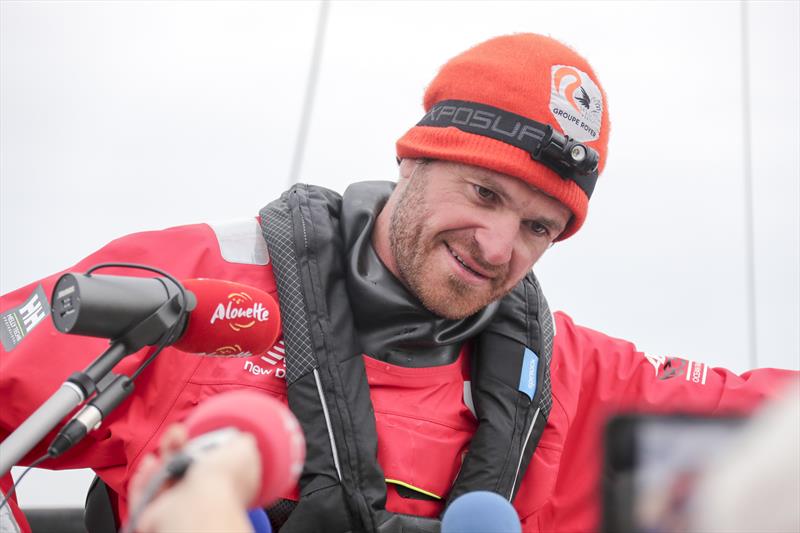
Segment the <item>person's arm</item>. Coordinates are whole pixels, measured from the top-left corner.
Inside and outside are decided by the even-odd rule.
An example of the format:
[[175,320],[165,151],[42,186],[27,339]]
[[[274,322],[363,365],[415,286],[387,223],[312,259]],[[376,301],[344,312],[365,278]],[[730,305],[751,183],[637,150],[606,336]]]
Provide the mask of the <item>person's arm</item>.
[[[193,275],[209,245],[213,244],[213,234],[207,226],[197,225],[129,235],[114,241],[68,269],[35,282],[0,297],[2,344],[0,348],[0,397],[9,399],[0,412],[0,438],[5,438],[58,389],[71,374],[84,369],[109,346],[109,340],[61,333],[55,329],[50,314],[52,291],[57,281],[64,272],[84,272],[94,265],[107,262],[139,263],[163,269],[180,279]],[[126,410],[127,399],[109,419],[104,421],[102,429],[92,434],[73,450],[56,461],[45,461],[42,468],[102,468],[123,462],[121,443],[116,440],[122,432],[108,431],[120,421],[119,413]],[[147,348],[125,358],[113,369],[117,373],[131,374],[150,352]],[[55,433],[51,433],[19,463],[26,464],[43,454]],[[96,273],[135,276],[152,275],[141,271],[113,268]],[[146,379],[144,374],[136,383],[137,393]],[[210,244],[202,245],[203,234]],[[86,453],[91,441],[91,453]]]
[[[538,449],[520,491],[517,503],[523,519],[523,526],[566,531],[595,531],[600,525],[600,498],[598,492],[602,467],[604,427],[611,416],[621,413],[689,413],[709,415],[747,415],[768,399],[780,394],[784,387],[799,375],[796,371],[769,369],[754,370],[738,375],[723,368],[712,368],[700,362],[684,358],[642,353],[633,344],[575,324],[564,313],[555,313],[556,328],[551,369],[553,407],[548,419],[548,429],[542,439],[547,448]],[[536,465],[542,468],[537,479]]]
[[[96,264],[110,262],[130,262],[157,267],[180,279],[204,277],[237,281],[271,292],[275,289],[269,266],[234,261],[224,254],[226,243],[209,225],[198,224],[125,236],[112,242],[70,268],[30,284],[0,297],[0,396],[4,399],[0,415],[0,440],[4,439],[53,394],[72,373],[84,369],[109,346],[109,340],[64,334],[56,330],[49,315],[53,287],[63,272],[84,272]],[[123,507],[129,464],[134,463],[164,422],[179,418],[179,410],[192,408],[193,397],[208,393],[196,387],[186,392],[186,384],[202,362],[202,358],[167,348],[135,382],[135,391],[93,432],[74,448],[55,460],[46,460],[40,467],[50,469],[93,468],[120,497]],[[115,373],[131,375],[151,352],[148,348],[127,357],[113,369]],[[29,464],[43,454],[55,435],[53,430],[19,462],[20,466]],[[230,382],[233,362],[217,361],[216,366],[226,366],[221,376]],[[236,377],[243,381],[260,379],[238,370],[242,363],[236,361]],[[111,269],[97,273],[109,274],[137,275],[135,271]],[[231,238],[239,245],[244,240],[234,231]],[[176,401],[181,393],[187,397],[183,402]],[[256,236],[244,222],[244,229]],[[2,479],[10,483],[9,474]]]
[[774,397],[785,384],[797,376],[798,371],[775,369],[756,369],[738,375],[724,368],[713,368],[700,361],[678,356],[642,353],[632,342],[614,338],[588,328],[576,325],[565,315],[559,313],[555,361],[564,367],[557,373],[564,379],[574,381],[569,388],[573,394],[569,401],[578,402],[572,406],[578,410],[591,411],[598,408],[609,413],[619,411],[683,412],[713,415],[749,413],[765,399]]

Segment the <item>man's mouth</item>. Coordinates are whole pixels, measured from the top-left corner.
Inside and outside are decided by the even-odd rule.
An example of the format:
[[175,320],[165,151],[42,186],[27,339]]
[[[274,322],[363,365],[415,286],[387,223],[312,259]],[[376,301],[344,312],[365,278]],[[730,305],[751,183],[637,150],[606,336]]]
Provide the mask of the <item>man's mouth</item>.
[[476,276],[483,279],[487,279],[489,277],[484,274],[478,272],[469,266],[450,246],[445,243],[445,245],[450,253],[461,265],[464,269]]

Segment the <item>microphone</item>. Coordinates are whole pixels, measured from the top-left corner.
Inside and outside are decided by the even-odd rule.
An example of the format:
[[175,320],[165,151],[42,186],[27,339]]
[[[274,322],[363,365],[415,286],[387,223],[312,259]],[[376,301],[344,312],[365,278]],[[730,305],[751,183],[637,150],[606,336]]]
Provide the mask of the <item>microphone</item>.
[[[175,340],[166,344],[185,352],[214,356],[239,357],[263,352],[273,345],[282,329],[278,305],[274,298],[264,291],[238,283],[209,279],[190,279],[182,281],[191,311]],[[173,282],[164,278],[141,278],[120,276],[65,274],[57,282],[53,292],[53,320],[57,329],[65,333],[117,339],[153,315],[180,292]],[[134,388],[132,378],[123,375],[115,377],[111,384],[92,398],[59,432],[48,448],[50,458],[57,457],[82,440],[88,433],[97,428],[108,414],[130,395]],[[164,331],[158,329],[146,331],[147,343],[157,343],[170,328],[162,322],[154,321],[165,326]]]
[[183,281],[185,288],[195,294],[197,303],[180,338],[173,345],[176,349],[192,353],[227,356],[256,354],[265,351],[273,346],[281,330],[281,320],[278,303],[269,293],[246,285],[227,281],[207,279],[191,279]]
[[202,460],[203,453],[220,446],[240,432],[249,433],[255,437],[260,457],[260,491],[249,504],[247,508],[268,506],[294,486],[302,471],[305,454],[305,440],[297,419],[285,405],[264,392],[246,389],[222,393],[208,398],[192,411],[185,421],[190,440],[166,467],[171,478],[181,478],[195,461]]
[[[195,462],[201,462],[205,453],[219,446],[224,446],[239,433],[249,433],[255,440],[258,457],[237,456],[228,458],[242,463],[227,463],[235,469],[245,466],[259,469],[260,475],[258,491],[247,504],[249,521],[257,533],[272,533],[269,521],[261,508],[269,505],[294,486],[302,471],[305,457],[305,440],[298,421],[286,406],[265,392],[253,389],[239,389],[218,394],[205,400],[191,412],[184,422],[190,439],[158,472],[154,473],[142,490],[139,502],[131,512],[128,523],[122,528],[123,533],[129,533],[135,530],[138,522],[145,510],[169,479],[180,479]],[[193,511],[182,507],[169,512],[184,513]],[[205,478],[190,481],[194,483],[205,483]]]
[[472,491],[464,494],[453,501],[444,513],[441,528],[441,533],[521,533],[521,525],[517,512],[509,502],[501,496],[493,492],[485,491]]
[[259,507],[248,510],[248,517],[255,533],[273,533],[272,526],[267,514],[263,508]]
[[[256,354],[265,351],[273,345],[282,329],[278,304],[272,296],[264,291],[238,283],[209,279],[190,279],[182,282],[187,292],[187,310],[191,311],[179,335],[169,344],[184,352],[227,356]],[[114,339],[119,339],[156,312],[180,292],[169,279],[102,275],[89,275],[67,273],[59,279],[53,291],[52,317],[56,329],[64,333]],[[154,333],[149,332],[146,344],[157,344],[169,328]]]

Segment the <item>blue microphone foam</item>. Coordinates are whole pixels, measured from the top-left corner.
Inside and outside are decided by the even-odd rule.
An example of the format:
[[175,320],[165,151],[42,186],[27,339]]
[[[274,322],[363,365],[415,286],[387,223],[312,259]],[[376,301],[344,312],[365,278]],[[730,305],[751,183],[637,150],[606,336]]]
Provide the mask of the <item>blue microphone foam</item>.
[[266,513],[263,508],[255,508],[248,511],[248,516],[255,533],[272,533],[273,531],[270,522]]
[[508,501],[496,493],[485,491],[473,491],[465,494],[455,499],[445,512],[442,521],[441,533],[521,533],[521,524],[516,511]]

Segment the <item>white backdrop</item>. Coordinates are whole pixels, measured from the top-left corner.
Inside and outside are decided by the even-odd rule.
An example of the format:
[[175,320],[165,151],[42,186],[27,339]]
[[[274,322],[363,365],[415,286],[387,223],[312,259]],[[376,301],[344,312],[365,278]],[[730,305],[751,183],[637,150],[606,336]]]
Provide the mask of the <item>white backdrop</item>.
[[[566,310],[578,322],[633,341],[648,352],[688,357],[739,371],[755,366],[800,367],[800,171],[799,36],[800,5],[796,2],[534,2],[332,2],[329,7],[308,138],[299,179],[339,190],[360,179],[390,179],[395,176],[394,141],[421,117],[422,90],[445,59],[490,36],[517,31],[544,32],[565,41],[589,58],[608,94],[612,130],[609,161],[592,200],[588,222],[578,235],[550,250],[536,268],[553,308]],[[136,231],[250,216],[286,187],[301,118],[320,6],[319,2],[4,2],[0,6],[0,289],[3,293],[64,268],[116,237]],[[19,489],[24,506],[82,505],[87,472],[69,475],[36,474]],[[753,232],[754,254],[749,251],[747,232]],[[750,166],[753,192],[746,186]],[[752,285],[755,305],[747,304]]]

